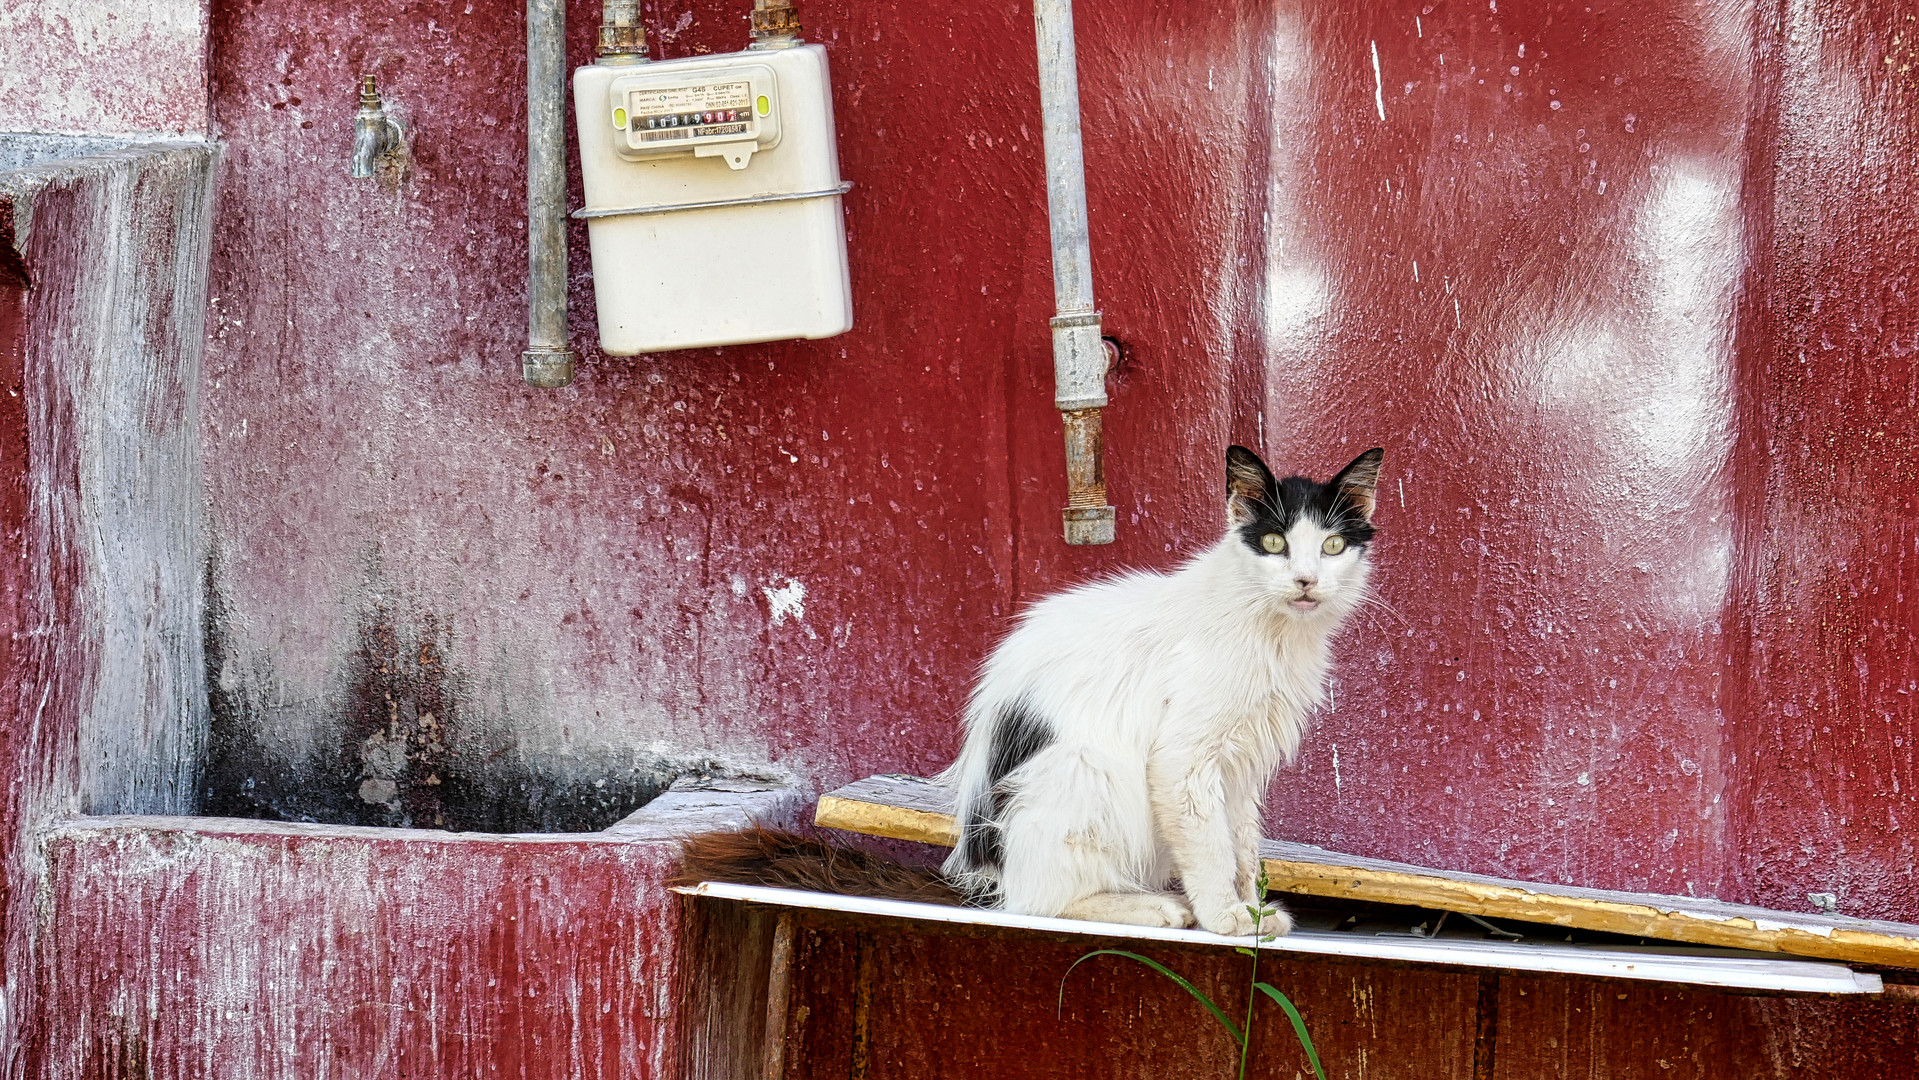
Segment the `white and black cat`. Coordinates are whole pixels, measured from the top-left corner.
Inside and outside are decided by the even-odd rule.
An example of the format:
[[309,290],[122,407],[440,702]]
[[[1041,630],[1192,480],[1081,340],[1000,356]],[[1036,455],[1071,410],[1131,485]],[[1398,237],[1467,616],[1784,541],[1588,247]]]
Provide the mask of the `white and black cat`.
[[[1226,532],[1218,542],[1171,573],[1137,572],[1059,593],[1035,603],[986,661],[967,708],[963,749],[942,778],[957,792],[962,837],[937,876],[800,837],[763,831],[690,845],[683,880],[722,879],[917,899],[963,899],[1023,913],[1155,926],[1198,926],[1227,936],[1252,934],[1262,800],[1276,768],[1293,757],[1324,688],[1330,636],[1367,597],[1372,520],[1383,449],[1369,449],[1324,485],[1299,476],[1278,480],[1254,452],[1235,445],[1226,453]],[[1282,910],[1258,930],[1284,934],[1292,922]]]
[[[1276,768],[1292,758],[1323,691],[1330,635],[1366,597],[1375,492],[1384,450],[1368,450],[1325,485],[1298,476],[1278,481],[1254,452],[1236,445],[1227,451],[1227,529],[1221,540],[1172,573],[1139,572],[1059,593],[1035,604],[986,662],[966,713],[966,743],[945,778],[957,791],[962,834],[943,871],[970,893],[1021,913],[1157,926],[1199,926],[1224,935],[1250,935],[1263,797]],[[1261,932],[1284,933],[1292,924],[1282,911]]]

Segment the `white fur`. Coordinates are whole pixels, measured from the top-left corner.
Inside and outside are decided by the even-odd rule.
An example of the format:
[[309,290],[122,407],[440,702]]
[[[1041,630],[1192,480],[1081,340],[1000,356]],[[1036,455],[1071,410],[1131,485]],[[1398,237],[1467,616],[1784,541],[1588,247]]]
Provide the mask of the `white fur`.
[[[1323,525],[1303,514],[1287,534],[1286,555],[1253,552],[1235,530],[1173,573],[1139,572],[1059,593],[1035,604],[989,658],[967,708],[965,745],[942,779],[957,790],[961,822],[986,797],[993,730],[1002,707],[1020,701],[1051,724],[1054,740],[1005,778],[1008,800],[999,819],[1004,855],[1003,870],[971,865],[960,846],[944,864],[947,875],[1021,913],[1153,925],[1192,925],[1226,935],[1251,935],[1263,797],[1276,768],[1292,759],[1323,692],[1329,635],[1363,600],[1370,568],[1361,545],[1326,557]],[[1292,921],[1283,911],[1267,919],[1261,933],[1285,933]],[[1317,609],[1299,611],[1293,601],[1318,597]],[[1175,878],[1183,895],[1167,892]]]

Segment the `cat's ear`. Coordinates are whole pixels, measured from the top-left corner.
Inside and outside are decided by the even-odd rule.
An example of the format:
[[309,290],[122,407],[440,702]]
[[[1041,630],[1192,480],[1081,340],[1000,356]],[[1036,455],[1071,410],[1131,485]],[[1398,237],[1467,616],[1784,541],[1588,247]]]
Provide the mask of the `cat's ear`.
[[1257,517],[1256,506],[1267,502],[1269,492],[1274,485],[1273,475],[1256,453],[1242,446],[1232,444],[1226,453],[1227,509],[1229,524],[1237,526]]
[[1371,522],[1376,503],[1376,489],[1383,460],[1383,448],[1376,447],[1360,454],[1327,485],[1337,489],[1346,500],[1355,507],[1366,521]]

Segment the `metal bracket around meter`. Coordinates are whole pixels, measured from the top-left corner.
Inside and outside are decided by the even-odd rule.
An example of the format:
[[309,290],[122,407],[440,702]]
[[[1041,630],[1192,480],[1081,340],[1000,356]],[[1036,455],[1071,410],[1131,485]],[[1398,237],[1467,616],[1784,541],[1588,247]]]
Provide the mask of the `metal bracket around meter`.
[[622,135],[614,140],[616,152],[624,159],[638,161],[690,153],[696,157],[722,157],[733,171],[747,168],[753,153],[775,147],[780,141],[780,115],[775,74],[769,66],[744,63],[736,67],[703,70],[697,75],[666,73],[637,73],[616,78],[609,86],[610,120]]

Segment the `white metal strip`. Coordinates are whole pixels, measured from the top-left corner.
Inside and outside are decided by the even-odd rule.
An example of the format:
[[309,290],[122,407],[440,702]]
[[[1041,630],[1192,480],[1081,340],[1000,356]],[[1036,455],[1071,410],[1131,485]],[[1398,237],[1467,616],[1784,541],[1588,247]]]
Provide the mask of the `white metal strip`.
[[[1644,980],[1728,988],[1826,994],[1870,994],[1883,992],[1881,977],[1829,962],[1670,953],[1555,944],[1386,937],[1330,932],[1298,931],[1260,945],[1274,951],[1368,959]],[[1252,942],[1196,930],[1165,929],[1020,915],[997,910],[914,903],[735,884],[708,882],[675,890],[685,894],[781,906],[954,924],[977,925],[1100,937],[1244,947]]]
[[816,199],[841,196],[853,189],[853,182],[844,181],[831,188],[812,191],[764,194],[738,198],[683,203],[650,205],[634,207],[596,209],[584,208],[573,211],[571,218],[588,220],[627,216],[642,216],[708,209]]

